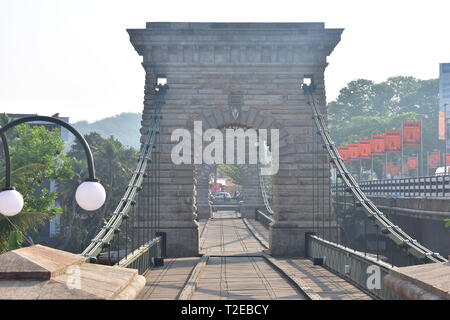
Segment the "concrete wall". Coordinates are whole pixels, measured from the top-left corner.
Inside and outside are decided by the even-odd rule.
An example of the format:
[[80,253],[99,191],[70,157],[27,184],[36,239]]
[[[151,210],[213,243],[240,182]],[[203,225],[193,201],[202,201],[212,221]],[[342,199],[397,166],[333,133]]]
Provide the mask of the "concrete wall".
[[[300,87],[305,75],[312,76],[317,87],[315,97],[320,105],[325,105],[324,71],[327,65],[326,59],[340,40],[342,29],[325,29],[323,23],[147,23],[146,29],[128,30],[134,49],[143,57],[143,66],[146,72],[144,107],[141,133],[146,135],[148,127],[157,76],[167,77],[168,89],[163,115],[161,138],[161,201],[162,215],[161,226],[168,235],[168,256],[190,256],[198,253],[198,226],[194,220],[195,202],[194,171],[192,164],[174,165],[169,154],[174,144],[170,140],[171,131],[178,128],[192,128],[195,120],[203,120],[203,130],[210,128],[221,128],[232,125],[258,129],[280,129],[280,169],[274,180],[273,208],[276,213],[275,222],[271,228],[270,244],[273,255],[303,255],[304,232],[312,230],[312,161],[325,163],[328,159],[322,154],[312,154],[314,129],[309,105]],[[329,179],[328,172],[322,172],[323,179]]]
[[444,218],[450,218],[450,198],[418,198],[409,197],[394,199],[390,199],[383,197],[377,197],[371,196],[370,199],[376,204],[378,208],[386,214],[392,222],[399,226],[412,237],[431,250],[438,252],[446,258],[450,253],[450,228],[445,228]]

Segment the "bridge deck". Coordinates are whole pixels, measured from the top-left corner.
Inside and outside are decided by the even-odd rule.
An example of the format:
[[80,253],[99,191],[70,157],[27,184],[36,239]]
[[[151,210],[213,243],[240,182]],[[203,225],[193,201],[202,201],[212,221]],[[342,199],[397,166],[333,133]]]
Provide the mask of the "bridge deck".
[[243,222],[237,213],[224,211],[225,212],[216,212],[211,220],[209,220],[205,227],[202,240],[200,244],[200,253],[212,256],[231,256],[235,255],[240,256],[246,255],[253,256],[260,256],[263,250],[266,249],[253,235]]
[[[149,270],[146,275],[147,284],[139,298],[147,300],[154,299],[200,299],[229,300],[240,299],[244,300],[257,299],[295,299],[300,300],[309,299],[370,299],[370,297],[357,288],[320,266],[313,266],[310,260],[273,258],[267,255],[266,243],[268,239],[268,230],[256,220],[247,220],[250,229],[238,214],[233,212],[217,212],[210,220],[201,222],[201,229],[200,250],[204,257],[165,259],[165,266]],[[256,238],[254,233],[258,233],[260,241]]]
[[304,300],[306,297],[297,289],[291,284],[287,280],[284,276],[272,268],[263,257],[242,256],[238,257],[224,256],[226,257],[210,257],[198,278],[196,290],[190,298],[194,300],[206,300],[211,299],[232,300],[241,299],[246,300],[263,299],[267,300],[282,299],[287,299]]
[[179,295],[196,264],[200,261],[200,257],[191,257],[187,258],[169,258],[165,259],[164,266],[151,269],[145,275],[147,282],[144,288],[138,297],[138,299],[145,300],[177,300]]
[[[311,260],[305,259],[279,258],[272,258],[273,263],[291,277],[302,289],[306,293],[313,299],[328,300],[368,300],[372,299],[371,297],[353,285],[324,268],[320,266],[314,266]],[[259,236],[263,241],[267,242],[269,238],[269,230],[263,224],[256,220],[252,220],[248,219],[247,222],[250,226]]]

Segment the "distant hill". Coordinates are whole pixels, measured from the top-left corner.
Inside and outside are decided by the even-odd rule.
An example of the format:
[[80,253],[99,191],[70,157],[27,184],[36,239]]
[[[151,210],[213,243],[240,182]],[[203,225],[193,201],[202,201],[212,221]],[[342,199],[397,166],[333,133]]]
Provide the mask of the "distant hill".
[[86,121],[81,121],[73,123],[72,124],[75,128],[83,134],[87,134],[91,132],[96,132],[105,137],[113,136],[119,140],[122,144],[139,149],[140,145],[139,141],[140,137],[139,128],[140,130],[140,123],[142,115],[137,113],[120,113],[122,114],[102,119],[98,121],[90,123]]

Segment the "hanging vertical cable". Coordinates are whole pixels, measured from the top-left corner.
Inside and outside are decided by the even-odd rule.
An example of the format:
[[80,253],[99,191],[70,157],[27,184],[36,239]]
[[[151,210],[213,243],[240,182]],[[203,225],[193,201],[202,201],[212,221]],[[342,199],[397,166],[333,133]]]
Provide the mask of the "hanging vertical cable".
[[[120,266],[129,267],[137,266],[141,274],[150,268],[151,258],[161,250],[156,250],[154,245],[161,246],[161,239],[155,236],[156,221],[159,217],[159,184],[160,170],[159,163],[152,163],[151,158],[160,160],[154,146],[160,143],[159,136],[161,113],[161,109],[164,104],[164,99],[168,86],[162,85],[156,87],[153,103],[152,123],[145,141],[141,147],[137,166],[132,176],[124,194],[113,213],[109,215],[108,219],[82,254],[88,262],[103,261],[107,264],[116,264]],[[144,185],[146,192],[142,192]],[[152,180],[146,178],[151,176]]]

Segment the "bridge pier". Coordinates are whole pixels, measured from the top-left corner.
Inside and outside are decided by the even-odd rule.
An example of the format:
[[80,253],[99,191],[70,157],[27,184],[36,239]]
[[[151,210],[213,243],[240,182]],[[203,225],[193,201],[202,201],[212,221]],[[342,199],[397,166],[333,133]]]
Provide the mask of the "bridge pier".
[[211,216],[211,210],[209,202],[209,194],[210,196],[209,183],[211,171],[214,169],[214,166],[206,165],[194,165],[195,192],[194,196],[195,202],[195,206],[197,214],[197,219],[209,219]]
[[242,217],[250,218],[254,218],[255,209],[264,207],[264,203],[262,199],[261,192],[259,186],[259,168],[255,165],[242,165],[241,170],[244,176],[244,181],[242,187],[242,194],[244,198],[243,202],[241,206],[241,213]]
[[[161,171],[159,200],[161,213],[159,225],[161,231],[167,233],[167,257],[188,257],[197,256],[199,243],[198,226],[196,219],[193,194],[195,193],[193,168],[189,165],[176,165],[170,162],[170,153],[164,151],[168,148],[163,145],[161,157]],[[171,138],[163,131],[161,134],[161,143],[166,141]],[[166,131],[171,122],[168,119],[162,120],[166,125]]]
[[270,250],[272,256],[281,257],[305,257],[305,237],[307,232],[311,232],[312,227],[308,226],[302,227],[292,223],[275,223],[270,226],[269,240]]
[[202,204],[197,204],[196,210],[197,214],[197,218],[200,220],[203,220],[211,218],[212,214],[212,210],[211,206],[209,202]]
[[[271,242],[274,255],[302,255],[302,242],[306,231],[311,231],[312,209],[311,187],[319,183],[311,178],[312,165],[318,162],[318,154],[313,156],[312,152],[319,142],[314,143],[311,137],[315,129],[311,110],[300,84],[307,78],[315,84],[315,98],[322,107],[325,103],[324,71],[327,65],[327,58],[339,41],[343,29],[326,29],[322,23],[148,23],[146,28],[129,30],[130,40],[138,53],[143,57],[143,66],[146,72],[144,110],[141,133],[147,135],[148,121],[152,113],[153,89],[160,78],[167,80],[168,87],[161,125],[161,229],[167,232],[168,255],[173,256],[185,256],[198,254],[198,229],[193,212],[197,211],[202,217],[207,215],[201,202],[195,203],[196,196],[205,195],[202,189],[195,190],[194,163],[174,164],[169,154],[176,143],[169,138],[175,129],[187,129],[192,133],[194,121],[202,121],[203,129],[222,129],[231,127],[278,130],[280,139],[279,162],[280,168],[274,179],[275,224],[272,228]],[[249,175],[248,184],[243,186],[244,203],[242,215],[253,217],[254,209],[262,204],[259,192],[258,174]],[[319,161],[322,165],[328,162],[326,158]]]
[[[287,223],[275,223],[270,226],[269,241],[271,255],[277,257],[301,257],[306,258],[306,246],[305,239],[307,233],[311,233],[314,229],[313,225],[309,222],[297,223]],[[337,234],[337,228],[336,223],[333,223],[324,227],[324,232],[326,235],[331,234],[332,239],[335,239]]]
[[198,201],[196,205],[197,215],[198,219],[209,219],[211,216],[211,207],[208,200],[209,196],[209,191],[207,188],[206,190],[202,190],[198,191],[197,196],[198,197],[202,199]]
[[161,223],[160,230],[167,233],[167,249],[166,253],[167,257],[188,257],[199,256],[198,247],[199,243],[198,239],[199,235],[198,230],[198,223],[195,221],[182,221],[177,220],[173,221],[164,221]]
[[[303,144],[294,144],[290,136],[285,138],[279,143],[285,146],[280,149],[280,170],[273,180],[273,201],[272,208],[275,213],[274,221],[270,227],[270,248],[272,255],[283,257],[305,257],[305,233],[319,231],[319,236],[329,239],[335,239],[337,234],[336,219],[331,203],[331,195],[329,190],[330,178],[328,159],[322,146],[317,144],[313,137],[316,131],[315,127],[307,128],[296,127],[293,131]],[[301,132],[312,133],[301,136]]]

